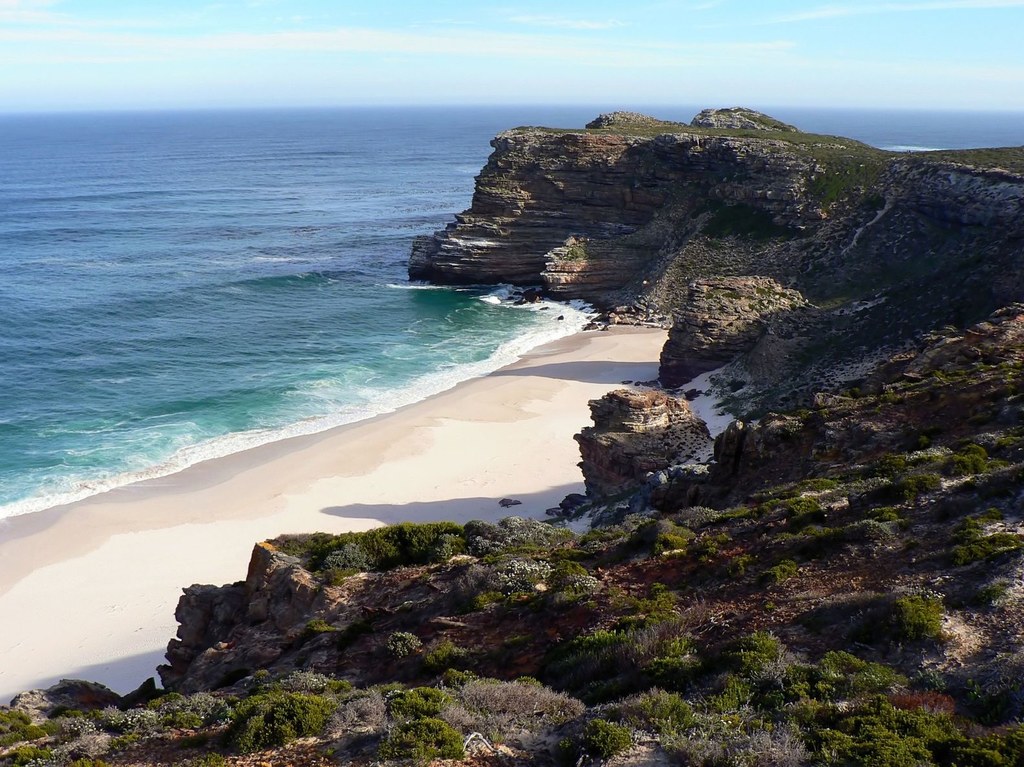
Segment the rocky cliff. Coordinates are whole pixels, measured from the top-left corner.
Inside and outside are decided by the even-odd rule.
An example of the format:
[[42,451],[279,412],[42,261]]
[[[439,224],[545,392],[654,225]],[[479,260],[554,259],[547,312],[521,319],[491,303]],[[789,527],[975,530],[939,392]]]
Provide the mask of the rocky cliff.
[[[615,311],[609,316],[677,324],[661,362],[666,384],[678,385],[693,373],[743,357],[730,377],[750,383],[736,408],[755,412],[807,400],[816,390],[853,385],[876,362],[937,327],[975,322],[1009,301],[1023,300],[1024,157],[1019,149],[911,154],[886,153],[848,139],[804,133],[752,110],[705,110],[689,126],[628,113],[605,115],[579,131],[524,128],[504,132],[493,141],[494,151],[478,179],[471,207],[444,230],[415,241],[409,275],[437,282],[539,284],[555,298],[582,298]],[[702,286],[724,277],[774,281],[774,291],[792,290],[801,295],[770,311],[770,321],[744,291],[718,291],[712,307]]]
[[594,425],[586,428],[576,436],[582,456],[582,468],[588,493],[594,496],[611,496],[635,486],[650,473],[676,463],[697,461],[708,458],[711,441],[707,427],[690,409],[685,400],[657,391],[637,391],[622,388],[590,403]]

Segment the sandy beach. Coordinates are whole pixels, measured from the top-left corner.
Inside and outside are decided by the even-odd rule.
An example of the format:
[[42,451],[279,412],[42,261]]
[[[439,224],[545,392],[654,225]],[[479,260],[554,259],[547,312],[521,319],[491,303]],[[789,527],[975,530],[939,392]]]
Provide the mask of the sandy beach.
[[618,328],[603,332],[586,332],[540,347],[515,364],[395,412],[319,434],[295,438],[196,465],[177,474],[124,487],[70,505],[0,521],[0,702],[25,689],[47,685],[61,678],[88,678],[126,693],[153,674],[176,627],[173,613],[182,588],[194,583],[225,583],[243,579],[253,543],[287,532],[358,530],[396,521],[496,519],[509,513],[497,504],[504,496],[522,501],[511,512],[539,517],[568,493],[582,491],[578,449],[571,436],[589,423],[588,401],[628,381],[653,380],[665,332],[639,328]]

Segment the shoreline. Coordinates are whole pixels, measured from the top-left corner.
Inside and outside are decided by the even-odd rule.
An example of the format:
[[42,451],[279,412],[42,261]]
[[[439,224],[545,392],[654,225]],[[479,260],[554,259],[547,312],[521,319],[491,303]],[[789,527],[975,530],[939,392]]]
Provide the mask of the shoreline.
[[[400,521],[495,519],[514,513],[537,516],[583,486],[573,434],[589,423],[588,402],[626,381],[653,380],[665,330],[632,327],[577,333],[533,349],[515,363],[389,413],[312,434],[292,437],[192,465],[174,474],[123,486],[75,503],[0,520],[0,625],[13,627],[0,642],[0,700],[29,687],[44,686],[64,677],[92,678],[125,693],[152,675],[177,627],[172,614],[182,588],[194,583],[227,583],[243,578],[254,543],[287,532],[345,532]],[[521,500],[523,505],[503,510],[496,502],[505,496]]]

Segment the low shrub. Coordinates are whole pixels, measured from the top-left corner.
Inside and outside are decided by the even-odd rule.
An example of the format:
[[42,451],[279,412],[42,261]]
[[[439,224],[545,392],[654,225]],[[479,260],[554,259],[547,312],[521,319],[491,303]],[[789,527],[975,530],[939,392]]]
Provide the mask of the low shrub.
[[462,736],[446,722],[435,718],[425,718],[401,724],[381,743],[378,749],[378,756],[383,759],[410,760],[423,765],[435,759],[461,759],[465,755]]
[[48,764],[50,760],[53,756],[53,752],[49,749],[29,745],[21,746],[6,754],[4,758],[8,760],[11,767],[23,767],[35,763]]
[[572,533],[564,528],[558,528],[534,519],[513,516],[504,518],[496,524],[476,520],[468,522],[465,526],[465,535],[468,551],[475,556],[484,556],[502,553],[529,553],[548,550],[554,546],[572,539]]
[[437,716],[453,700],[450,696],[439,689],[427,687],[419,687],[414,689],[399,691],[388,700],[389,711],[392,717],[397,720],[411,720],[420,718]]
[[955,566],[963,566],[1023,548],[1024,540],[1020,535],[1004,532],[985,534],[985,522],[995,521],[994,517],[1002,515],[996,510],[996,514],[986,513],[963,520],[954,532],[952,539],[954,546],[951,556],[952,562]]
[[662,735],[674,735],[694,727],[697,721],[691,706],[678,694],[656,688],[624,700],[620,705],[619,710],[624,721],[634,728],[652,730]]
[[598,718],[590,721],[584,728],[581,736],[580,745],[583,752],[591,757],[606,760],[628,749],[632,744],[632,733],[630,728]]
[[16,743],[38,739],[47,736],[46,731],[40,727],[33,724],[29,716],[23,712],[15,710],[0,711],[0,748],[8,747]]
[[942,638],[942,623],[944,612],[941,600],[933,596],[912,595],[899,598],[893,603],[889,617],[889,624],[893,638],[897,640],[914,641],[930,639],[936,640]]
[[725,665],[744,677],[750,677],[760,674],[771,665],[777,664],[784,655],[785,649],[783,645],[775,636],[768,632],[758,631],[738,640],[722,654],[722,659]]
[[493,740],[505,741],[524,732],[536,732],[560,725],[577,717],[584,713],[585,707],[579,700],[555,691],[536,682],[501,682],[494,680],[475,680],[465,683],[456,694],[459,703],[469,717],[468,727],[483,733]]
[[798,564],[792,559],[784,559],[772,567],[767,569],[761,573],[759,579],[762,583],[769,584],[779,584],[797,575],[799,568]]
[[320,733],[336,708],[336,703],[329,698],[317,695],[274,691],[254,695],[240,702],[236,708],[227,735],[229,741],[236,750],[246,753],[286,744],[299,737],[316,735]]
[[389,635],[385,646],[389,653],[396,658],[402,658],[411,655],[419,650],[422,646],[421,640],[415,635],[409,632],[401,631],[396,631]]
[[982,446],[971,443],[958,450],[948,461],[945,468],[946,472],[955,476],[973,475],[985,472],[988,468],[988,453]]
[[423,666],[428,671],[437,673],[466,666],[469,660],[469,653],[463,648],[459,647],[449,640],[443,640],[431,648],[423,657]]
[[451,522],[413,523],[405,522],[364,531],[331,535],[321,533],[280,539],[277,546],[286,553],[306,558],[311,570],[387,570],[401,566],[428,564],[444,560],[464,549],[465,539],[462,526]]

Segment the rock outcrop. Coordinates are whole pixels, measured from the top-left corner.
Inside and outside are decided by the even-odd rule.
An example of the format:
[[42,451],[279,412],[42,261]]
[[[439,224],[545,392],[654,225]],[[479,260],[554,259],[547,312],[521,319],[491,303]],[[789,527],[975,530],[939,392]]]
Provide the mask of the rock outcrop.
[[663,272],[666,249],[686,239],[694,225],[715,218],[709,200],[720,206],[744,205],[781,232],[813,225],[826,215],[820,204],[805,193],[816,167],[813,158],[794,151],[792,144],[772,139],[709,136],[688,131],[687,127],[654,121],[653,125],[675,129],[672,133],[635,125],[620,132],[571,132],[526,128],[503,132],[491,142],[495,150],[478,178],[471,207],[444,230],[415,240],[409,266],[410,278],[453,284],[507,282],[515,284],[542,284],[551,295],[561,298],[583,298],[603,306],[626,303],[645,292],[645,285]]
[[594,424],[574,437],[580,446],[582,460],[581,465],[588,493],[593,499],[612,496],[637,485],[650,473],[675,464],[697,460],[702,457],[711,445],[710,433],[705,423],[693,413],[685,400],[654,390],[640,391],[619,389],[589,403]]
[[750,109],[740,107],[730,108],[706,109],[696,115],[691,122],[691,126],[710,129],[753,130],[791,132],[798,132],[798,128],[782,122],[763,113]]
[[[705,110],[690,127],[630,113],[603,114],[590,128],[574,131],[525,128],[503,132],[492,143],[495,150],[478,178],[472,206],[443,231],[415,240],[409,275],[441,283],[511,283],[540,285],[552,298],[583,298],[619,318],[663,324],[673,314],[682,318],[665,355],[665,383],[675,385],[742,352],[748,367],[732,379],[751,382],[744,410],[758,412],[809,401],[815,391],[853,386],[872,366],[939,326],[971,324],[1006,303],[1024,300],[1024,159],[1020,150],[969,150],[908,155],[881,151],[852,140],[804,133],[750,109]],[[711,315],[692,304],[694,283],[754,274],[798,292],[819,309],[782,310],[746,323],[751,301],[723,309],[733,319],[711,320],[707,333],[687,322]],[[728,330],[734,320],[743,325],[743,332]]]
[[[168,664],[160,667],[159,671],[164,687],[185,693],[222,687],[278,659],[287,643],[282,638],[296,639],[318,599],[324,599],[320,587],[295,559],[277,551],[270,544],[260,543],[254,548],[246,581],[226,586],[194,585],[184,590],[175,613],[179,625],[177,638],[170,641],[167,653]],[[244,642],[238,642],[240,627],[250,628]]]
[[72,709],[80,711],[91,711],[117,705],[121,702],[122,697],[102,684],[83,680],[62,679],[58,683],[47,688],[27,691],[19,694],[11,702],[10,706],[13,710],[23,712],[36,721],[43,720],[57,709]]
[[767,277],[723,277],[697,281],[690,284],[686,301],[676,316],[661,355],[659,379],[666,387],[678,387],[699,375],[719,367],[752,349],[764,335],[771,332],[773,319],[777,319],[807,303],[798,291],[786,288]]

